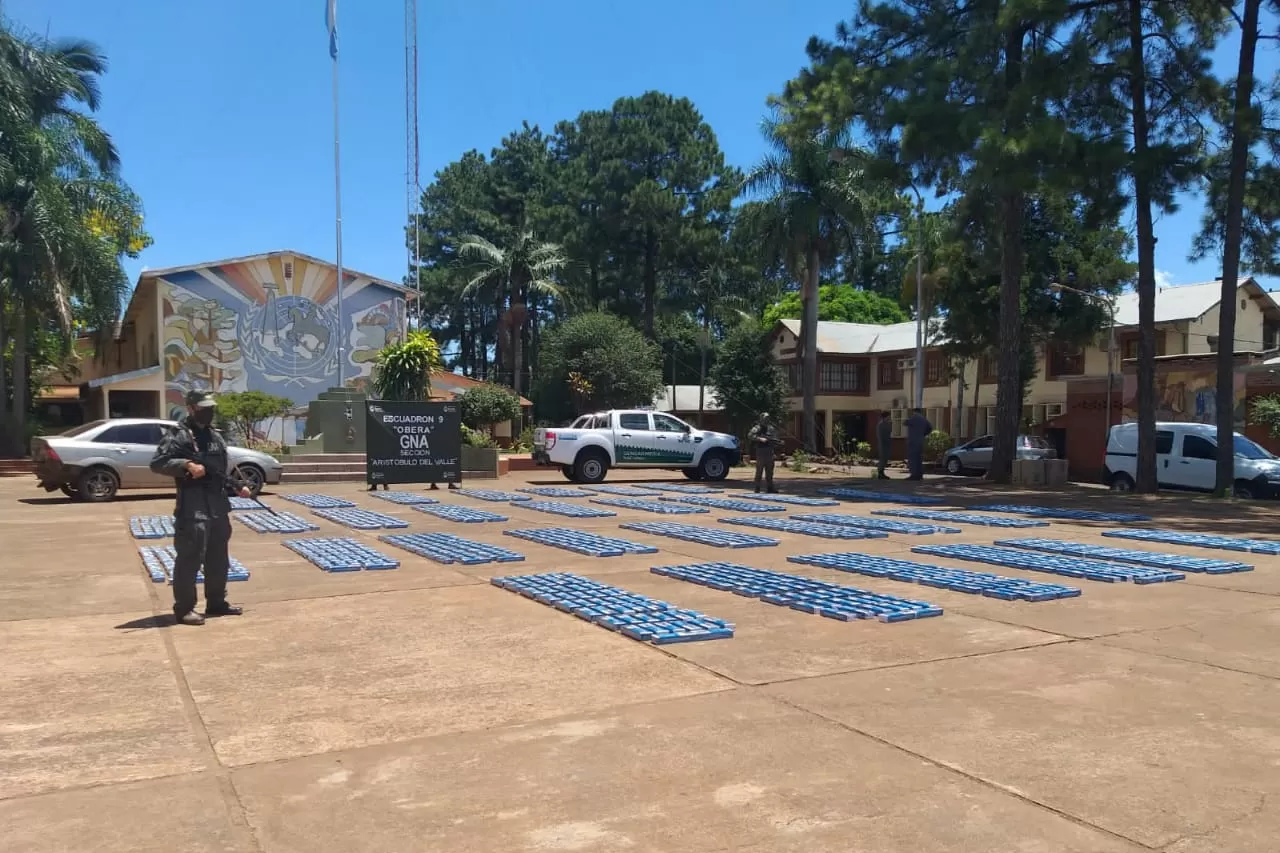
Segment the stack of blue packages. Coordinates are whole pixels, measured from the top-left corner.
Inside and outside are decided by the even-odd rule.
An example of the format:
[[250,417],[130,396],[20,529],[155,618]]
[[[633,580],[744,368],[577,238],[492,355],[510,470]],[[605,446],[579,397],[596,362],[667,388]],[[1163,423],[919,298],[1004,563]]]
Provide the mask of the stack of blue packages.
[[1028,519],[1016,519],[960,512],[946,511],[902,509],[886,509],[882,510],[872,510],[872,514],[877,515],[902,517],[940,521],[951,524],[970,524],[990,527],[1007,528],[1024,528],[1048,526],[1048,522]]
[[311,509],[328,509],[348,507],[354,507],[355,503],[351,501],[315,493],[299,493],[295,494],[283,494],[279,496],[284,499],[305,506]]
[[364,530],[408,528],[408,523],[398,518],[382,513],[356,508],[329,509],[315,510],[316,515],[351,528]]
[[274,513],[263,511],[255,512],[236,512],[232,517],[250,529],[258,533],[300,533],[320,529],[317,525],[292,513],[283,511]]
[[516,493],[495,490],[473,489],[460,489],[455,493],[460,496],[491,502],[503,502],[507,503],[528,501],[532,499],[528,496]]
[[640,510],[660,514],[676,515],[681,514],[696,514],[709,513],[708,509],[701,507],[677,503],[666,503],[656,500],[641,498],[592,498],[592,503],[628,509]]
[[927,496],[921,496],[889,493],[872,490],[845,488],[830,488],[819,490],[818,494],[850,500],[854,500],[915,505],[939,505],[945,502],[942,498]]
[[840,585],[803,576],[752,568],[732,563],[706,563],[651,568],[652,573],[758,599],[767,603],[843,621],[874,619],[884,622],[897,622],[942,615],[942,608],[927,602],[910,600]]
[[477,565],[493,562],[518,562],[526,559],[523,555],[505,548],[472,541],[446,533],[383,534],[380,540],[443,564]]
[[170,538],[174,535],[173,516],[140,516],[130,518],[129,523],[130,531],[135,539],[157,539]]
[[599,485],[586,487],[593,492],[625,497],[652,497],[660,495],[660,491],[651,488],[616,485]]
[[349,572],[364,569],[373,570],[394,569],[400,566],[399,562],[350,538],[312,538],[306,539],[283,540],[284,545],[327,572]]
[[1186,533],[1178,531],[1157,529],[1120,529],[1102,532],[1103,536],[1180,545],[1185,545],[1213,549],[1273,555],[1280,555],[1280,541],[1240,538],[1217,535]]
[[773,538],[665,521],[650,521],[621,524],[622,529],[653,534],[716,547],[739,548],[770,546],[779,545],[779,540]]
[[[176,549],[172,546],[143,546],[138,549],[144,566],[152,582],[173,584],[173,571],[176,558]],[[250,577],[250,571],[234,557],[229,557],[228,581],[247,581]],[[197,583],[204,583],[203,571],[197,573]]]
[[1038,582],[988,573],[942,567],[898,559],[855,553],[789,556],[788,561],[877,578],[884,578],[954,591],[1006,600],[1037,602],[1076,597],[1082,593],[1079,589],[1063,585]]
[[1112,522],[1151,521],[1151,516],[1133,513],[1112,513],[1087,510],[1059,509],[1026,505],[992,504],[973,507],[970,509],[978,511],[1029,515],[1033,517],[1066,520]]
[[756,501],[764,501],[798,506],[819,507],[840,506],[839,501],[820,498],[815,498],[775,493],[752,493],[750,499]]
[[1221,574],[1253,571],[1253,566],[1240,562],[1119,548],[1058,540],[1028,538],[995,541],[996,545],[1096,559],[1198,573]]
[[576,575],[567,573],[550,573],[533,575],[492,578],[491,582],[495,585],[637,640],[661,645],[675,643],[732,638],[735,629],[732,623]]
[[769,512],[785,512],[785,507],[781,506],[731,498],[721,498],[697,496],[686,496],[672,497],[668,496],[659,499],[663,501],[678,502],[713,508],[727,511],[760,513]]
[[400,505],[425,505],[438,503],[438,499],[412,492],[399,492],[382,490],[370,493],[376,498]]
[[648,485],[647,488],[665,492],[670,492],[691,495],[709,495],[723,493],[724,489],[716,488],[712,488],[705,486],[689,484],[676,484],[654,483]]
[[516,491],[533,495],[552,498],[577,498],[590,497],[595,493],[578,489],[563,487],[526,487],[516,489]]
[[626,540],[565,528],[535,528],[515,530],[506,529],[503,534],[594,557],[611,557],[631,553],[657,553],[655,548]]
[[881,518],[871,518],[853,515],[839,514],[807,514],[791,516],[797,520],[823,524],[847,526],[863,529],[911,535],[954,534],[963,532],[960,528],[934,524],[925,524]]
[[1185,574],[1146,567],[1063,556],[983,545],[954,545],[916,546],[912,552],[948,558],[984,563],[1032,571],[1105,582],[1131,581],[1135,584],[1148,584],[1184,580]]
[[517,505],[523,508],[566,517],[581,518],[616,517],[615,512],[577,504],[572,504],[556,501],[532,501]]
[[436,505],[414,505],[412,509],[450,521],[463,523],[507,522],[509,518],[491,512],[462,506],[442,504]]
[[830,539],[858,539],[887,538],[887,533],[845,526],[770,517],[728,517],[719,519],[721,523],[747,526],[776,531],[794,533]]

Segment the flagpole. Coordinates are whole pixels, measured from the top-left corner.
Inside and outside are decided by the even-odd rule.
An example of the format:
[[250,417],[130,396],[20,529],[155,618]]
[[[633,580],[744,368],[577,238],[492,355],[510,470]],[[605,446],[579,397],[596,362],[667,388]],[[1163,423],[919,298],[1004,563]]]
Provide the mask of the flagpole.
[[343,302],[343,294],[345,282],[342,249],[342,212],[340,162],[339,65],[336,37],[336,0],[330,0],[329,8],[333,18],[331,25],[332,97],[334,133],[335,226],[336,248],[338,336],[338,375],[340,388],[345,385],[346,321]]

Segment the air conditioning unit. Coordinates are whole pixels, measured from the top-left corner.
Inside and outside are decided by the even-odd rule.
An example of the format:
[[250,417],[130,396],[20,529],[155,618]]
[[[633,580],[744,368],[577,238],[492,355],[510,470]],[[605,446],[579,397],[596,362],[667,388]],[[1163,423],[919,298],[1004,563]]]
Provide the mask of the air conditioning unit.
[[1052,419],[1064,415],[1067,407],[1062,403],[1052,403],[1045,406],[1045,416],[1046,420]]
[[898,368],[901,370],[914,370],[916,366],[916,362],[915,358],[903,358],[898,360]]

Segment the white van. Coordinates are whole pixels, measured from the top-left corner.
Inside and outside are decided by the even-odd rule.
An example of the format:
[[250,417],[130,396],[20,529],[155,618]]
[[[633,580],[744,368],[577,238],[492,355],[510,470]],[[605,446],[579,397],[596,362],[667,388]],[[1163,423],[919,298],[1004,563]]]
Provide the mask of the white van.
[[[1157,478],[1160,488],[1210,492],[1214,490],[1216,478],[1216,426],[1211,424],[1162,422],[1156,425]],[[1256,443],[1237,432],[1233,441],[1235,457],[1235,496],[1244,499],[1270,497],[1280,492],[1280,460]],[[1115,491],[1131,491],[1135,484],[1137,460],[1138,430],[1136,422],[1111,427],[1105,461],[1105,480]]]

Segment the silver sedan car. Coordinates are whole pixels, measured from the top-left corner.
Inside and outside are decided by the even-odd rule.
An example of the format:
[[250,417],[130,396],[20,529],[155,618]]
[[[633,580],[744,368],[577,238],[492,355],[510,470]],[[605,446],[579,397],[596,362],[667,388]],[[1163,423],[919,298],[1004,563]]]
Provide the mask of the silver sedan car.
[[[34,437],[31,443],[32,456],[40,486],[47,491],[60,490],[69,497],[90,502],[110,501],[120,489],[173,489],[173,479],[150,471],[150,462],[165,431],[177,425],[170,420],[125,418],[94,421],[56,435]],[[280,483],[282,464],[269,454],[245,448],[228,446],[228,460],[237,483],[243,483],[256,496],[265,485]]]
[[[945,453],[943,463],[947,473],[957,475],[967,472],[986,472],[990,466],[994,437],[990,435],[986,435],[952,448]],[[1016,458],[1034,460],[1054,459],[1058,455],[1052,445],[1043,438],[1036,436],[1018,435],[1016,447]]]

